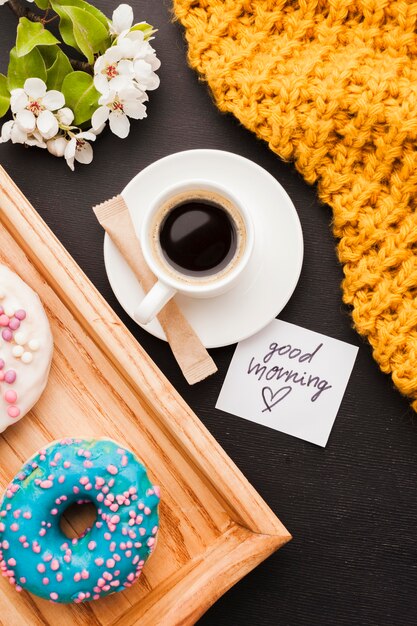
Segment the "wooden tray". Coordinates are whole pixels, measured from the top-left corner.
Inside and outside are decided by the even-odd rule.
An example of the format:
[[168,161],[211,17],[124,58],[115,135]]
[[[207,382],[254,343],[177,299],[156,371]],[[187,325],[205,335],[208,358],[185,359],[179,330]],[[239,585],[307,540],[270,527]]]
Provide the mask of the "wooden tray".
[[289,533],[201,423],[118,318],[0,166],[0,261],[10,266],[40,295],[52,326],[55,348],[50,378],[45,393],[30,414],[0,436],[0,486],[2,490],[29,456],[50,441],[67,436],[110,437],[133,449],[147,466],[152,479],[162,487],[161,522],[158,546],[137,584],[128,590],[98,601],[77,605],[55,605],[25,592],[18,593],[1,577],[0,620],[8,626],[26,626],[31,624],[142,626],[192,624],[229,588],[269,555],[290,539]]

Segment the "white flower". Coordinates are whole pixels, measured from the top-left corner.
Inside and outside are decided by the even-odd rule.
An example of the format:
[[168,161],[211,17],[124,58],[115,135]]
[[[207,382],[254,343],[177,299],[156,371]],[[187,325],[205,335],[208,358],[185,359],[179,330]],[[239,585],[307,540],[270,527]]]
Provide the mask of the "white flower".
[[[142,45],[136,49],[135,60],[142,59],[146,61],[151,67],[154,72],[159,69],[161,65],[160,60],[156,57],[156,53],[148,41],[144,41]],[[129,33],[129,37],[132,34],[134,33]]]
[[142,59],[139,59],[134,61],[134,73],[137,85],[142,91],[153,90],[157,89],[159,87],[160,81],[159,77],[154,73],[150,64],[146,61]]
[[3,123],[1,132],[0,143],[4,143],[10,140],[14,143],[20,143],[24,144],[27,139],[27,133],[18,126],[14,120]]
[[67,107],[63,107],[57,111],[56,116],[60,125],[65,126],[70,126],[72,123],[74,119],[74,115],[73,111],[69,108]]
[[93,159],[93,151],[92,147],[87,141],[95,141],[96,135],[91,132],[87,131],[85,132],[81,132],[76,135],[72,135],[71,139],[69,140],[65,149],[64,156],[68,165],[73,172],[74,170],[74,160],[84,164],[89,164]]
[[93,129],[98,129],[108,120],[111,131],[120,138],[126,138],[130,130],[130,123],[128,117],[135,119],[143,119],[146,115],[146,108],[143,102],[147,98],[146,94],[141,94],[136,88],[130,88],[119,91],[119,93],[111,92],[100,97],[99,102],[100,106],[96,110],[92,117],[92,125]]
[[112,46],[101,56],[96,61],[94,67],[94,83],[95,87],[100,93],[104,94],[111,90],[117,91],[121,89],[129,87],[134,77],[134,71],[133,62],[124,57],[122,48],[116,46]]
[[46,145],[41,135],[37,129],[32,133],[28,133],[20,127],[18,123],[14,120],[11,120],[3,124],[1,134],[0,143],[4,143],[10,140],[14,143],[25,144],[31,146],[36,146],[42,148],[46,148]]
[[154,70],[158,69],[161,65],[159,60],[156,58],[156,54],[154,49],[146,38],[144,32],[140,30],[133,31],[126,31],[117,37],[117,47],[120,47],[123,51],[125,57],[136,59],[143,58],[152,65]]
[[30,78],[25,81],[23,89],[15,89],[11,91],[11,109],[15,119],[20,128],[28,134],[32,133],[37,129],[41,134],[44,139],[49,139],[56,135],[59,129],[58,121],[52,112],[64,106],[65,102],[65,98],[61,92],[54,90],[47,91],[46,83],[38,78]]
[[121,52],[122,57],[126,58],[133,59],[139,54],[140,54],[143,48],[148,48],[149,44],[145,41],[143,31],[125,31],[118,36],[115,47]]
[[126,4],[122,4],[117,7],[113,13],[112,18],[112,22],[110,22],[110,33],[116,35],[128,30],[132,27],[134,17],[132,7]]
[[47,148],[49,152],[53,155],[57,157],[63,157],[66,149],[69,142],[64,136],[57,136],[47,141]]
[[143,31],[125,31],[116,39],[116,44],[107,49],[104,54],[96,60],[94,68],[94,86],[102,95],[112,91],[119,91],[133,86],[143,91],[156,89],[159,85],[159,77],[154,73],[160,66],[160,62],[157,58],[154,50],[144,36]]

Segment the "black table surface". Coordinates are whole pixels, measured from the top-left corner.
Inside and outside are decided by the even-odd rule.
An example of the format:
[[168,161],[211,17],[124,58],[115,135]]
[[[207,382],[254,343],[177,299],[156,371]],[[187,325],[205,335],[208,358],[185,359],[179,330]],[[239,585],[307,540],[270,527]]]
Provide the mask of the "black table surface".
[[[151,93],[147,119],[133,124],[128,138],[122,141],[107,131],[96,143],[93,163],[88,166],[78,165],[74,174],[67,168],[64,159],[57,159],[38,149],[8,144],[0,145],[0,161],[76,261],[218,441],[292,533],[295,539],[270,557],[224,595],[197,623],[202,626],[341,625],[409,625],[417,623],[417,509],[416,492],[417,436],[414,413],[373,360],[370,346],[354,332],[349,311],[342,303],[340,284],[342,275],[331,230],[332,211],[318,201],[316,189],[307,185],[291,165],[284,163],[232,117],[218,113],[206,86],[188,66],[182,27],[173,21],[170,0],[144,0],[132,2],[137,20],[145,19],[160,29],[154,44],[162,63],[160,89]],[[112,293],[105,273],[102,248],[103,233],[90,207],[120,192],[136,173],[159,158],[177,151],[194,148],[213,148],[231,151],[253,160],[271,173],[287,190],[299,213],[305,241],[305,257],[301,278],[292,299],[280,314],[281,319],[359,346],[358,357],[328,444],[325,449],[214,409],[216,401],[235,346],[210,351],[220,372],[192,388],[186,384],[167,345],[139,328],[126,315]],[[8,53],[15,40],[16,17],[5,7],[0,7],[0,71],[6,71]],[[100,0],[96,5],[110,15],[116,3]]]

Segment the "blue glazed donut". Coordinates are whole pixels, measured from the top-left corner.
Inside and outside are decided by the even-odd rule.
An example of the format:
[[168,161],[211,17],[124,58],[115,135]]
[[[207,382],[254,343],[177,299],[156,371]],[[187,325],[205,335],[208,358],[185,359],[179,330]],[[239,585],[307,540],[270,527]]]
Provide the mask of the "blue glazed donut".
[[[159,488],[152,485],[143,466],[132,452],[110,440],[65,439],[54,443],[40,451],[25,464],[9,485],[0,506],[1,569],[18,591],[25,589],[43,598],[62,603],[79,602],[98,599],[131,586],[139,576],[146,560],[155,547],[158,521]],[[70,539],[61,532],[59,521],[62,514],[71,503],[89,500],[97,507],[97,519],[82,537]]]

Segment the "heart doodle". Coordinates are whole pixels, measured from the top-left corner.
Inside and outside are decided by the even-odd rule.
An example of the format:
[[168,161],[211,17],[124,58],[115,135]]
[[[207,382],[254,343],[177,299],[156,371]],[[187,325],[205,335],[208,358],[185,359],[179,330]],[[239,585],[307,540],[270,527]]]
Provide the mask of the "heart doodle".
[[[287,397],[292,390],[292,386],[284,386],[274,393],[270,387],[267,386],[262,388],[262,397],[266,408],[263,409],[262,412],[268,411],[271,412],[273,407],[281,401]],[[269,394],[269,400],[266,398]]]

